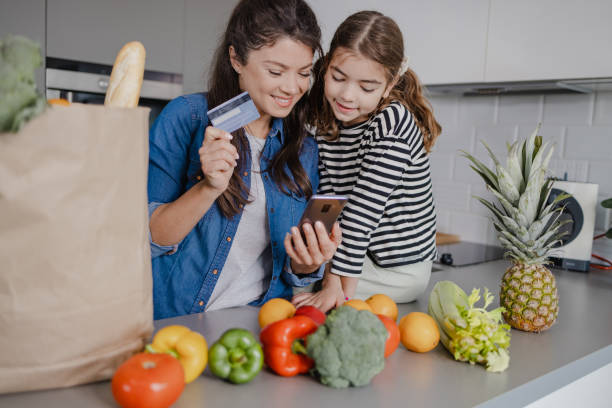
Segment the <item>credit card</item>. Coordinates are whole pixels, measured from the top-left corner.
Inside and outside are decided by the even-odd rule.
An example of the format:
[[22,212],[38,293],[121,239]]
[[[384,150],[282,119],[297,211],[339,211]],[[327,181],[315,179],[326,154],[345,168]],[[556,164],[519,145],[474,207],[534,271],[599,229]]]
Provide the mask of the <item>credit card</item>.
[[248,92],[244,92],[208,111],[207,114],[213,126],[231,133],[236,130],[259,118],[260,116]]

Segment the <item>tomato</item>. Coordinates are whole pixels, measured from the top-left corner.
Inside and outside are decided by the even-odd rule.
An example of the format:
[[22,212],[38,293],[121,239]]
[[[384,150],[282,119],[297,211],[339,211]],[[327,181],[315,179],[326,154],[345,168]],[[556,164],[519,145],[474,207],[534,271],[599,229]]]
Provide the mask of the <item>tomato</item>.
[[307,306],[302,306],[297,309],[294,316],[304,315],[312,319],[318,326],[324,323],[326,319],[326,315],[322,311],[315,307],[310,305],[305,305]]
[[388,332],[388,336],[385,345],[385,351],[384,356],[385,358],[392,354],[397,348],[400,342],[400,331],[398,325],[392,319],[387,316],[380,314],[376,314],[384,325]]
[[168,354],[160,354],[140,353],[133,356],[121,365],[114,374],[111,384],[113,396],[119,405],[124,408],[166,408],[173,404],[179,397],[185,385],[183,368],[177,359]]

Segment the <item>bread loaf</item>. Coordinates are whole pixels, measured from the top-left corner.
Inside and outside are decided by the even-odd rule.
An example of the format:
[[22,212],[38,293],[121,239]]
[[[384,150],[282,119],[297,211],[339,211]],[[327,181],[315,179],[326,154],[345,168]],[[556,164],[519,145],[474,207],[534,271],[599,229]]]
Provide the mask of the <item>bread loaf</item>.
[[136,107],[138,104],[143,78],[146,52],[144,46],[139,41],[133,41],[124,45],[118,53],[112,69],[109,85],[106,93],[104,105],[114,107]]

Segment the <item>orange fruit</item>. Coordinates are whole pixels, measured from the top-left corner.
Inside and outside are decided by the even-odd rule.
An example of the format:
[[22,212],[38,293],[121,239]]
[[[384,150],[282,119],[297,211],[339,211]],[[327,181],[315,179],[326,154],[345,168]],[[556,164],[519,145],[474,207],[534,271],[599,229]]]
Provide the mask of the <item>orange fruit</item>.
[[280,298],[273,298],[266,302],[260,309],[258,317],[258,321],[261,328],[263,328],[268,325],[277,321],[292,317],[295,313],[296,309],[294,305],[286,299]]
[[354,308],[358,310],[367,310],[371,312],[373,312],[371,308],[365,301],[358,299],[352,299],[343,303],[343,305],[349,306]]
[[420,312],[413,312],[402,317],[399,324],[400,338],[403,345],[409,350],[416,352],[427,352],[435,348],[439,342],[440,336],[439,330],[436,322],[430,315]]
[[67,100],[62,98],[53,98],[48,100],[47,99],[47,103],[51,105],[68,106],[70,106],[71,103]]
[[381,314],[391,318],[394,322],[397,321],[398,312],[398,308],[396,303],[388,296],[384,294],[375,294],[368,298],[365,302],[371,307],[372,311],[376,314]]

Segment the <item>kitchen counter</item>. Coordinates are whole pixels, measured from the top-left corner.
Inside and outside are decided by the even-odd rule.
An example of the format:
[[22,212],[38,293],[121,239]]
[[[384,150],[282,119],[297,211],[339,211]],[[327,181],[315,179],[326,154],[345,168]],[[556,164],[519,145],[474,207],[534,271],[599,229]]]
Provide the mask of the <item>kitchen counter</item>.
[[[377,406],[452,407],[515,407],[527,405],[587,375],[612,364],[612,273],[594,270],[587,274],[557,270],[553,270],[557,280],[561,309],[556,324],[547,331],[537,334],[512,330],[509,367],[504,373],[488,373],[482,366],[456,362],[440,343],[432,352],[420,354],[408,351],[401,345],[387,360],[385,369],[366,387],[336,390],[322,385],[309,376],[282,378],[264,369],[251,383],[237,386],[213,377],[207,369],[201,377],[186,387],[175,407],[222,407],[233,406],[300,407],[327,406],[372,407]],[[64,389],[12,394],[0,396],[0,407],[114,407],[109,381]],[[497,303],[501,276],[508,265],[507,261],[496,261],[459,268],[446,267],[433,273],[429,287],[416,302],[399,305],[400,317],[412,311],[426,311],[428,296],[436,281],[452,280],[469,293],[473,287],[487,287],[495,293]],[[242,307],[155,321],[156,329],[173,324],[181,324],[203,333],[210,346],[227,328],[244,327],[258,334],[257,308]]]

